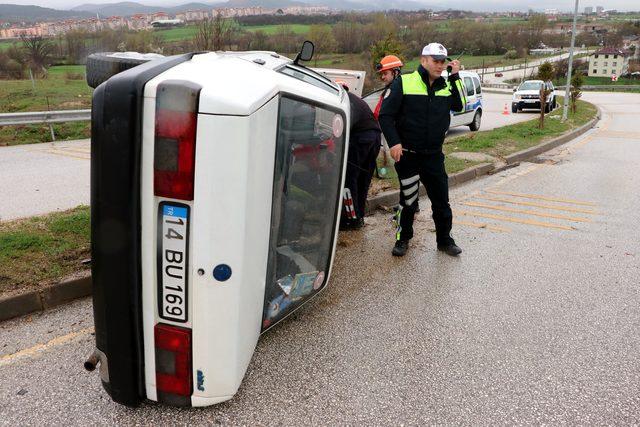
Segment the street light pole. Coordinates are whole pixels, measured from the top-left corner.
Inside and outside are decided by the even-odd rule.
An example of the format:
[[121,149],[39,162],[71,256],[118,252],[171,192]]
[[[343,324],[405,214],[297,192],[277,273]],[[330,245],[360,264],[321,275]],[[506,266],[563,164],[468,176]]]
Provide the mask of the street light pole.
[[563,110],[562,120],[563,122],[567,120],[568,114],[569,101],[571,84],[572,70],[574,50],[575,43],[578,9],[579,0],[576,0],[574,14],[570,50],[568,62],[568,69],[566,85],[564,101]]

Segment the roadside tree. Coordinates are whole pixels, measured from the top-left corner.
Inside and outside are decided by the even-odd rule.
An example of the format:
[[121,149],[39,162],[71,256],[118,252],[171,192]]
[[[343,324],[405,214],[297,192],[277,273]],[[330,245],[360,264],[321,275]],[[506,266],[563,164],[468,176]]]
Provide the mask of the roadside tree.
[[23,49],[25,54],[26,64],[31,70],[35,74],[45,75],[47,71],[47,68],[51,65],[52,59],[53,45],[51,41],[40,36],[34,36],[30,37],[22,35],[21,40],[23,44]]
[[544,130],[544,124],[545,112],[547,111],[546,98],[550,95],[551,91],[547,89],[546,82],[551,81],[553,78],[554,73],[552,64],[547,61],[539,66],[538,71],[538,78],[544,82],[541,86],[539,94],[540,102],[540,109],[539,128]]
[[572,113],[575,114],[577,111],[577,103],[578,99],[582,96],[581,88],[584,81],[582,72],[578,72],[573,75],[571,81],[570,100]]

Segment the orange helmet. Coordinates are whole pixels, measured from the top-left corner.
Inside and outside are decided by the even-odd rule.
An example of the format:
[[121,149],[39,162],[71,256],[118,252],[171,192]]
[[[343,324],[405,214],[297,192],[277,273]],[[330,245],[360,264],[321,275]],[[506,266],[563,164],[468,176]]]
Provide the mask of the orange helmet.
[[381,59],[379,63],[376,64],[376,72],[380,72],[388,70],[400,69],[403,65],[402,61],[398,57],[394,55],[387,55]]

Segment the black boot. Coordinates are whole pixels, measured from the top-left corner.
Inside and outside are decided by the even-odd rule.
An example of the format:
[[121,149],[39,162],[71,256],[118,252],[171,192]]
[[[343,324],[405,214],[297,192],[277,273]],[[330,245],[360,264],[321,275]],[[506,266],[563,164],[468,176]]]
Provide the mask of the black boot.
[[397,240],[392,251],[392,255],[395,256],[400,257],[405,255],[408,249],[409,242],[406,240]]
[[456,256],[462,253],[462,249],[455,244],[456,243],[448,243],[450,244],[443,245],[439,245],[438,248],[439,251],[442,251],[451,256]]
[[358,219],[348,220],[344,220],[340,222],[339,229],[339,230],[344,231],[348,231],[361,229],[365,225],[363,217]]

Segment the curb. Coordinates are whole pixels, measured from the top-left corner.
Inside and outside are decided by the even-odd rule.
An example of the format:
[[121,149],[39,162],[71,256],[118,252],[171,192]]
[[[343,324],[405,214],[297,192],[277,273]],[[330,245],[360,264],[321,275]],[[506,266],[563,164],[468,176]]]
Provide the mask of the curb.
[[79,298],[90,296],[92,292],[92,287],[91,276],[67,281],[51,286],[38,291],[33,291],[25,294],[8,297],[0,300],[0,322],[8,319],[51,308],[67,303]]
[[[521,162],[525,161],[568,142],[583,134],[594,127],[602,117],[602,110],[596,105],[597,111],[596,117],[582,126],[556,138],[542,143],[535,146],[512,154],[505,157],[505,162],[493,163],[483,163],[464,170],[449,176],[449,186],[453,187],[472,180],[484,175],[497,173],[516,166]],[[390,190],[379,194],[367,200],[366,214],[371,215],[378,209],[397,205],[399,200],[399,190]],[[420,187],[420,196],[427,194],[422,184]]]
[[[36,291],[0,299],[0,322],[16,317],[58,306],[80,298],[91,296],[92,292],[92,285],[91,276],[70,280]],[[583,126],[557,138],[505,157],[505,163],[482,163],[449,176],[449,186],[453,187],[475,179],[482,176],[495,173],[516,166],[522,162],[561,145],[583,134],[595,126],[602,116],[602,112],[598,106],[598,112],[595,118]],[[367,200],[366,214],[370,215],[380,208],[398,205],[399,195],[399,190],[389,190]],[[421,184],[419,194],[422,196],[426,195],[426,189]]]

